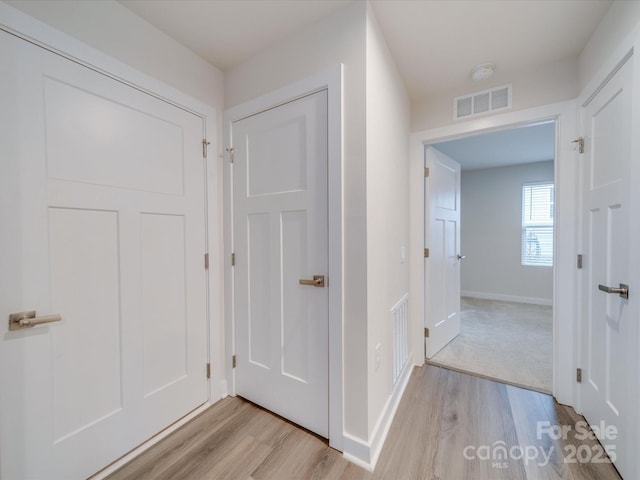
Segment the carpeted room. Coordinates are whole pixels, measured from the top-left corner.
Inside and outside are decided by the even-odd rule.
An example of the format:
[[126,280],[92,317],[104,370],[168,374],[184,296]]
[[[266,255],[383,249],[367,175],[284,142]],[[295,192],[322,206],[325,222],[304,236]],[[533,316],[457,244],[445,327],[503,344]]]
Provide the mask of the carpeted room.
[[552,388],[553,315],[552,310],[553,282],[553,237],[555,122],[549,122],[435,144],[435,148],[461,164],[461,251],[465,257],[460,263],[461,289],[461,333],[430,359],[433,363],[549,393]]

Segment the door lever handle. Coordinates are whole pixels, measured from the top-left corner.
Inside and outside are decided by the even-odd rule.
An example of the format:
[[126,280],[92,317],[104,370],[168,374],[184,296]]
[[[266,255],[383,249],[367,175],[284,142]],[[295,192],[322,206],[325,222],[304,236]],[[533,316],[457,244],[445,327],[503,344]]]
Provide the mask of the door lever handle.
[[466,258],[466,255],[461,255],[459,254],[456,256],[457,260],[461,260]]
[[618,294],[621,298],[628,299],[629,297],[629,289],[628,285],[624,284],[619,284],[619,288],[617,287],[611,287],[600,284],[598,286],[599,290],[607,293]]
[[299,282],[300,285],[308,285],[321,288],[325,286],[325,282],[324,277],[323,275],[314,275],[312,280],[306,279],[300,279]]
[[36,325],[41,324],[61,321],[62,317],[58,314],[46,316],[36,317],[36,311],[25,311],[10,314],[9,319],[9,329],[10,331],[30,328]]

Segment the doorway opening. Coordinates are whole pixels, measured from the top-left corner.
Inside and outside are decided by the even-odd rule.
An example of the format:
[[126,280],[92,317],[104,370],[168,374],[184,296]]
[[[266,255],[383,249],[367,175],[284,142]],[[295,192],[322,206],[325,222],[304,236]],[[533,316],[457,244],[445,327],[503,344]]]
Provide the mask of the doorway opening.
[[430,363],[547,393],[552,393],[553,371],[553,311],[555,236],[554,228],[555,184],[556,120],[547,120],[452,140],[432,142],[425,150],[431,148],[460,165],[460,242],[456,250],[458,274],[460,281],[460,331],[446,345],[427,359]]

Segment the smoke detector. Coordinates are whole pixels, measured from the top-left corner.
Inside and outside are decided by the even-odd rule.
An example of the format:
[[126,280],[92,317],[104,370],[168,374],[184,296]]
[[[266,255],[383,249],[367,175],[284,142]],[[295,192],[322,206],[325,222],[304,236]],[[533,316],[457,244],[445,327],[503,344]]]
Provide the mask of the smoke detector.
[[490,77],[494,73],[495,65],[490,63],[486,63],[478,66],[474,69],[471,75],[472,79],[476,81],[483,80]]

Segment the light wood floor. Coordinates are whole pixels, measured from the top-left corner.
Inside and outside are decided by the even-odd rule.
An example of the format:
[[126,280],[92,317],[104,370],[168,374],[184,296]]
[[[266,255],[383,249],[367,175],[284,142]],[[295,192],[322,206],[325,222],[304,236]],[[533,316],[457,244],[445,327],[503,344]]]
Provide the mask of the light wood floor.
[[[328,447],[326,441],[238,397],[223,399],[192,421],[110,476],[110,480],[174,479],[197,480],[286,479],[497,480],[539,479],[604,480],[620,478],[611,464],[565,463],[565,454],[571,453],[571,445],[580,446],[571,432],[566,440],[556,441],[545,435],[537,439],[535,422],[547,420],[552,425],[574,425],[583,418],[569,408],[559,405],[546,395],[428,365],[414,370],[382,451],[375,472],[371,473],[346,461],[339,452]],[[501,462],[469,458],[495,446],[501,441],[509,448],[515,447],[513,457]],[[519,448],[539,452],[539,459],[528,461],[519,458]],[[547,453],[552,449],[551,460],[543,467],[541,448]]]

